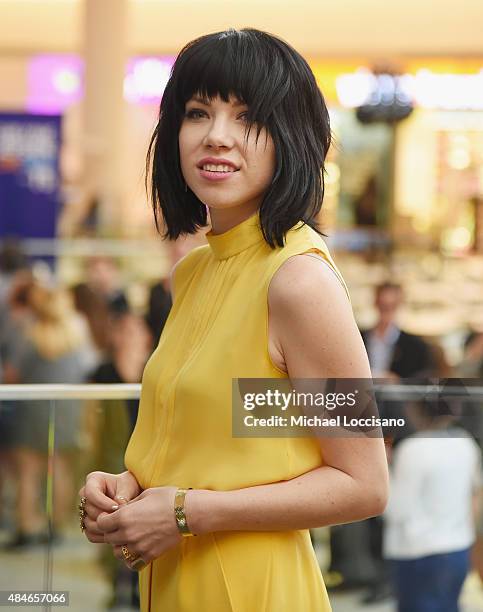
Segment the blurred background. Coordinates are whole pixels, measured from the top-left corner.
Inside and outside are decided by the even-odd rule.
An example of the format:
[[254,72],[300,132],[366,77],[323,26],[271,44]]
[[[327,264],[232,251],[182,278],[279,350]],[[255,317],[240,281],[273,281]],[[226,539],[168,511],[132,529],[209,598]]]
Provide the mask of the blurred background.
[[[144,187],[144,159],[166,81],[177,52],[193,37],[231,27],[259,27],[285,39],[307,58],[329,106],[334,139],[327,163],[326,195],[320,218],[327,242],[349,287],[355,315],[367,346],[374,374],[395,381],[407,376],[468,377],[481,380],[483,369],[483,13],[482,0],[384,2],[380,0],[277,0],[0,0],[0,381],[5,384],[54,383],[139,383],[145,363],[157,342],[170,309],[169,274],[172,265],[193,247],[204,243],[204,232],[169,244],[157,237]],[[76,493],[84,474],[91,469],[122,471],[122,452],[137,416],[136,392],[109,399],[3,399],[0,391],[0,559],[3,567],[0,588],[40,589],[49,575],[54,588],[71,591],[71,608],[99,610],[137,605],[133,577],[81,539],[76,522]],[[314,532],[314,540],[336,611],[396,609],[382,549],[383,521],[349,533]],[[460,596],[464,612],[483,610],[481,537],[472,550],[473,564]],[[407,352],[402,360],[386,352],[383,360],[373,338],[394,329],[403,330]],[[343,541],[358,539],[360,556],[348,563]],[[482,434],[478,419],[464,425],[481,449]],[[55,424],[56,441],[49,451],[49,432]],[[470,408],[478,416],[483,398]],[[49,495],[49,473],[56,483]]]

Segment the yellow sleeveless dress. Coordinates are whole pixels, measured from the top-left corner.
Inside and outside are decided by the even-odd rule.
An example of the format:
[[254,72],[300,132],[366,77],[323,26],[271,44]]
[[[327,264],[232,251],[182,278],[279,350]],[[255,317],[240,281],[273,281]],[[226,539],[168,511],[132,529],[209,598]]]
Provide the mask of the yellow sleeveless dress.
[[[208,245],[198,247],[179,262],[174,277],[175,301],[159,343],[144,371],[138,420],[125,455],[126,466],[136,477],[142,487],[172,486],[222,490],[230,490],[291,479],[321,465],[322,457],[316,440],[309,438],[232,438],[231,405],[232,378],[288,378],[271,360],[268,351],[268,287],[273,274],[288,257],[307,252],[319,252],[344,284],[322,238],[311,228],[300,223],[288,232],[285,247],[272,250],[263,239],[257,213],[223,234],[207,234]],[[219,532],[183,539],[179,547],[169,550],[140,572],[141,610],[148,612],[329,612],[331,608],[308,530],[277,532]]]

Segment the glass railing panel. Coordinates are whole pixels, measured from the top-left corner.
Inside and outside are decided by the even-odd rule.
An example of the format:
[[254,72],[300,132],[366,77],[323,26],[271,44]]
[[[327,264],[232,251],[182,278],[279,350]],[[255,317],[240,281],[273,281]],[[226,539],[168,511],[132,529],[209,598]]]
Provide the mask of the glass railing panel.
[[[69,592],[69,610],[78,611],[105,611],[116,605],[118,610],[138,610],[137,574],[130,571],[113,557],[110,546],[91,544],[79,530],[78,493],[88,471],[97,470],[118,473],[124,470],[123,456],[133,425],[140,385],[70,385],[14,386],[0,385],[0,591],[23,592]],[[399,385],[375,384],[379,405],[384,404],[388,413],[400,411],[407,417],[421,397],[439,397],[446,411],[453,411],[463,425],[481,442],[483,403],[483,385],[477,380],[443,386],[433,379],[422,386],[405,381]],[[348,525],[312,530],[312,537],[316,553],[328,587],[337,587],[337,554],[350,562],[345,568],[361,586],[367,581],[371,568],[364,554],[371,546],[370,537],[360,529],[360,522]],[[372,611],[372,606],[362,606],[363,588],[355,591],[329,590],[334,612]],[[482,583],[475,566],[466,581],[461,598],[462,611],[483,609]],[[394,600],[388,599],[384,610],[395,610]],[[21,539],[22,528],[35,537]],[[47,600],[41,609],[52,609]],[[483,535],[483,525],[479,524],[480,540]],[[344,546],[348,546],[351,554],[344,553]]]
[[[79,529],[78,493],[87,473],[95,469],[118,473],[124,471],[123,458],[132,425],[132,404],[137,402],[139,387],[125,385],[121,390],[115,385],[100,393],[92,386],[80,388],[64,387],[62,392],[56,387],[56,393],[36,390],[26,399],[15,399],[14,387],[0,386],[0,591],[10,591],[17,599],[24,592],[31,597],[47,592],[54,594],[51,598],[61,598],[66,591],[69,597],[69,611],[104,611],[117,605],[117,609],[138,609],[137,574],[132,572],[114,557],[110,545],[91,544]],[[50,597],[45,599],[40,609],[51,610],[50,602]],[[17,394],[28,394],[26,387],[17,388]],[[12,598],[11,605],[22,603]]]

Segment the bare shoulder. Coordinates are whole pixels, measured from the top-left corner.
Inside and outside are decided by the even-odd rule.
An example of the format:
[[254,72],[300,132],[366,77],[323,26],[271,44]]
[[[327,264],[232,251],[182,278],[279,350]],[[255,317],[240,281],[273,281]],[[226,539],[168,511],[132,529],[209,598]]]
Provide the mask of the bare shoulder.
[[371,375],[364,346],[346,292],[339,279],[329,265],[319,258],[304,254],[289,258],[273,276],[268,292],[269,318],[269,332],[272,344],[278,348],[290,376],[303,377],[308,376],[319,377],[365,377]]
[[269,289],[269,302],[271,307],[278,308],[300,309],[304,311],[313,303],[317,304],[318,310],[325,303],[336,304],[348,311],[352,311],[345,289],[339,279],[326,261],[321,256],[311,253],[307,253],[290,257],[277,271],[272,278]]

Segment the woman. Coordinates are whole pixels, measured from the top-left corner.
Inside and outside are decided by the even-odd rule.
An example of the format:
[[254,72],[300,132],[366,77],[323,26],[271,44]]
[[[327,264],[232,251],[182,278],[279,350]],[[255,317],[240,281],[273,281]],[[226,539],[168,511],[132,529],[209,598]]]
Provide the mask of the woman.
[[454,415],[441,413],[440,402],[428,402],[412,404],[410,415],[417,432],[399,443],[394,451],[391,474],[391,495],[385,514],[385,535],[384,540],[385,556],[391,561],[399,612],[457,612],[460,593],[470,566],[470,549],[475,540],[475,523],[479,512],[481,483],[481,451],[471,435],[456,424]]
[[[27,384],[48,383],[82,383],[85,377],[84,357],[83,353],[86,327],[75,311],[69,295],[63,291],[34,284],[28,290],[27,303],[31,316],[30,321],[25,322],[18,339],[16,353],[11,364],[11,381]],[[16,511],[17,533],[9,547],[20,548],[45,542],[47,518],[42,510],[41,497],[42,476],[47,470],[46,460],[50,430],[50,401],[27,400],[18,403],[15,409],[15,426],[12,433],[13,457],[17,478],[17,496]],[[69,518],[75,493],[68,453],[80,446],[79,433],[81,417],[81,404],[74,400],[57,400],[54,424],[55,446],[54,469],[55,473],[54,494],[54,526],[58,535]]]
[[120,475],[92,473],[81,491],[81,520],[90,541],[112,543],[115,554],[135,568],[148,564],[140,573],[142,610],[176,611],[331,610],[310,539],[308,528],[362,519],[383,512],[387,493],[387,467],[382,439],[340,438],[236,438],[232,436],[231,392],[232,378],[370,377],[369,365],[342,280],[315,225],[323,196],[323,165],[330,141],[329,115],[308,63],[292,48],[274,36],[251,29],[210,34],[188,44],[178,56],[161,102],[160,117],[150,146],[155,220],[163,219],[169,239],[205,226],[209,209],[211,225],[207,245],[195,249],[177,264],[173,273],[174,304],[158,346],[145,369],[139,417],[126,454],[127,471]]

